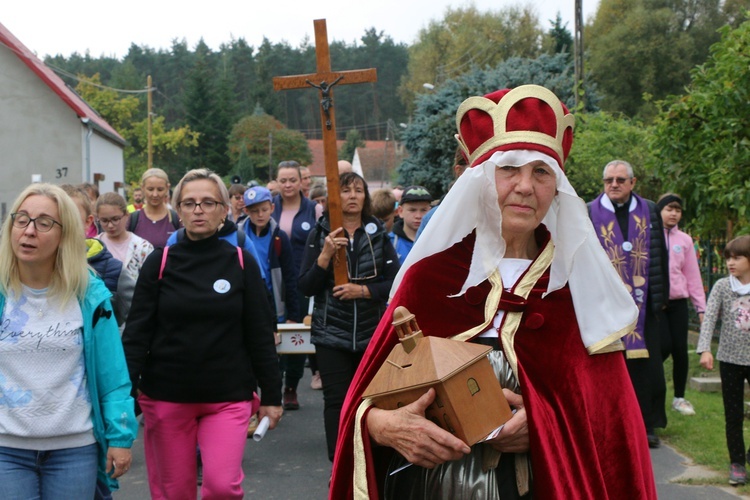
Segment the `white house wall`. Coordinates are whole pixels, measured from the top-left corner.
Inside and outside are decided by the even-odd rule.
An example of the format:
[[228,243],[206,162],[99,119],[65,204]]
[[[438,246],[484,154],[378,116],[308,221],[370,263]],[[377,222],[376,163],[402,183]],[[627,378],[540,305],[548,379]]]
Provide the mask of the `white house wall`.
[[0,44],[0,220],[5,218],[14,199],[32,180],[32,176],[41,176],[41,181],[57,184],[69,183],[76,184],[86,181],[93,182],[93,173],[103,173],[106,179],[100,183],[100,191],[105,192],[114,190],[114,182],[123,182],[124,166],[122,147],[94,131],[89,138],[91,174],[87,176],[86,138],[88,127],[84,125],[74,110],[7,47]]
[[[90,136],[88,142],[90,149],[90,160],[88,160],[86,155],[87,141],[87,132],[88,128],[84,126],[82,129],[82,147],[83,167],[81,170],[81,177],[77,182],[94,182],[94,174],[104,174],[104,180],[99,182],[99,189],[101,193],[115,191],[115,182],[123,183],[124,179],[124,165],[123,152],[120,146],[100,135],[95,130]],[[119,194],[125,194],[123,190],[119,190]],[[90,162],[90,172],[87,172],[89,163]]]

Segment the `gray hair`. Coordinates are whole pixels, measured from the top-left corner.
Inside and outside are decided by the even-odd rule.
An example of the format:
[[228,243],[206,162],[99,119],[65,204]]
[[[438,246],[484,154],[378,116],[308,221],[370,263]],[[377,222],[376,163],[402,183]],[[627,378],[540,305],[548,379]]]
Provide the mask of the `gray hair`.
[[605,177],[607,169],[611,166],[623,165],[626,167],[629,178],[634,178],[634,171],[632,165],[626,161],[617,159],[613,160],[606,164],[603,170],[602,177],[603,178]]

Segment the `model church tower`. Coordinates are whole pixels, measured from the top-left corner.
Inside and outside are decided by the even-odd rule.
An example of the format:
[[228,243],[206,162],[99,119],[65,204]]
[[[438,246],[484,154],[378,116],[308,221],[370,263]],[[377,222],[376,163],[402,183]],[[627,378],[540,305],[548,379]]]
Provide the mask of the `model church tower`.
[[413,315],[405,307],[397,307],[394,312],[393,325],[399,337],[400,344],[395,346],[365,391],[363,398],[371,398],[378,408],[392,410],[414,402],[432,387],[436,392],[436,399],[426,412],[426,417],[439,426],[471,445],[483,440],[488,434],[506,422],[512,414],[486,354],[493,349],[487,346],[435,337],[424,337]]

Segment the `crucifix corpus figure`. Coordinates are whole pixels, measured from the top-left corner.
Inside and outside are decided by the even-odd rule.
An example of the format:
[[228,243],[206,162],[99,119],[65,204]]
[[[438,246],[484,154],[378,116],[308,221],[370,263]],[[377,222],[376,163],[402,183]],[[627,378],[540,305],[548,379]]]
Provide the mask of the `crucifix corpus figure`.
[[[331,70],[330,56],[325,19],[314,20],[317,72],[312,74],[273,77],[274,90],[283,90],[313,87],[320,91],[321,122],[323,126],[323,141],[328,197],[328,209],[332,231],[341,227],[343,218],[340,198],[334,104],[333,87],[337,85],[376,82],[377,78],[375,69],[340,71],[335,72]],[[334,261],[334,275],[336,285],[348,283],[348,276],[345,249],[341,248],[338,252]]]
[[337,84],[344,76],[340,76],[329,85],[325,80],[318,85],[306,79],[306,83],[311,86],[319,89],[321,93],[321,108],[325,116],[325,121],[326,129],[331,130],[332,124],[330,116],[330,109],[333,105],[333,100],[330,93],[333,86]]

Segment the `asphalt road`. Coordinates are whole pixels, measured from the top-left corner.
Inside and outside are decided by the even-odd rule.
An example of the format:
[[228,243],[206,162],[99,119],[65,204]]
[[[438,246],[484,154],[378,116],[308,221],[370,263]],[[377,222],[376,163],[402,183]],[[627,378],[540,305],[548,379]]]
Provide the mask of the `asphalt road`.
[[[298,396],[301,406],[300,410],[285,412],[277,429],[269,431],[259,443],[249,439],[245,449],[243,467],[245,475],[243,486],[246,498],[272,499],[299,499],[322,500],[327,498],[331,465],[327,457],[323,423],[323,392],[310,389],[310,370],[305,368],[305,375],[298,388]],[[120,489],[114,495],[115,500],[141,500],[150,498],[140,428],[139,438],[134,445],[131,469],[120,482]]]
[[[310,369],[306,369],[298,390],[301,409],[296,411],[286,411],[277,429],[268,432],[261,442],[247,440],[243,464],[245,475],[243,486],[246,498],[290,500],[298,499],[322,500],[327,498],[331,465],[327,458],[322,416],[323,408],[322,391],[310,390]],[[681,482],[691,477],[703,477],[713,473],[692,465],[690,461],[665,445],[651,452],[659,500],[735,500],[739,497],[732,487],[697,486],[687,485]],[[113,495],[116,500],[141,500],[150,498],[143,451],[140,435],[133,448],[133,461],[130,471],[121,481],[121,489]]]

